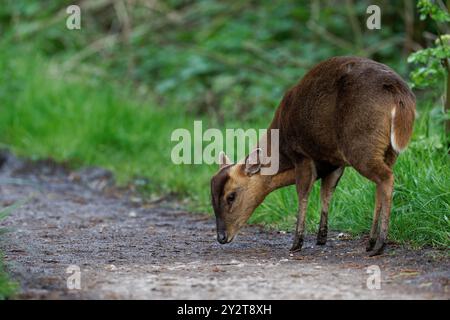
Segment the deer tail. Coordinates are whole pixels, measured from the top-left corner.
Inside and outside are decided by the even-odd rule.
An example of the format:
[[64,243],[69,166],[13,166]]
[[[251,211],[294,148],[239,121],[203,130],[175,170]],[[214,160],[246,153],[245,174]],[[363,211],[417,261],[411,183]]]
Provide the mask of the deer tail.
[[400,89],[398,87],[394,96],[396,102],[391,112],[391,132],[390,139],[392,148],[398,153],[402,152],[407,146],[412,135],[413,127],[416,114],[416,109],[415,98],[411,91],[402,88]]

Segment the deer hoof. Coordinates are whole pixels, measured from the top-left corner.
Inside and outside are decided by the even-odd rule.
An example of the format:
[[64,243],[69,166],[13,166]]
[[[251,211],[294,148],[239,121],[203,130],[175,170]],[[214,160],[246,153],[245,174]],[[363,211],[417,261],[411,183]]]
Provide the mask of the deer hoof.
[[375,256],[380,255],[384,252],[385,247],[385,243],[383,242],[378,241],[373,249],[374,250],[369,251],[369,256],[371,257]]
[[297,236],[294,240],[294,242],[290,250],[291,253],[300,251],[302,247],[303,243],[303,238],[297,238]]
[[320,229],[317,236],[317,240],[316,244],[319,245],[325,245],[327,241],[327,230],[325,229]]
[[366,251],[368,252],[372,251],[376,243],[376,239],[369,239],[368,243],[366,247]]

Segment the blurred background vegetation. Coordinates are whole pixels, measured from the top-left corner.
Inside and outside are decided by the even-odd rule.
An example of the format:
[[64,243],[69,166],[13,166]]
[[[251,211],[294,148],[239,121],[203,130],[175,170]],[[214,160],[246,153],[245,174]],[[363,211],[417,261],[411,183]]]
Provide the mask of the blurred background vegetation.
[[[409,70],[404,58],[411,52],[431,45],[436,39],[436,26],[432,20],[419,20],[415,1],[355,1],[351,0],[303,1],[217,1],[98,0],[83,1],[63,0],[4,0],[0,9],[0,31],[3,39],[9,38],[9,45],[28,47],[33,52],[60,62],[59,71],[64,73],[81,72],[93,79],[120,80],[134,86],[137,94],[149,93],[157,99],[158,105],[176,104],[184,111],[194,114],[205,114],[223,122],[225,118],[247,120],[270,115],[286,88],[290,87],[314,64],[331,56],[352,54],[371,58],[386,63],[405,76]],[[75,3],[81,7],[81,30],[69,31],[66,27],[66,7]],[[376,3],[382,10],[382,27],[379,31],[366,29],[367,7]]]
[[[444,130],[445,112],[445,91],[448,86],[449,28],[448,1],[364,1],[342,0],[300,1],[268,1],[98,0],[80,1],[68,0],[3,0],[0,9],[0,142],[18,154],[33,158],[52,157],[60,161],[68,161],[73,165],[100,165],[112,170],[121,184],[142,177],[149,183],[141,187],[152,195],[173,193],[194,211],[211,212],[209,201],[209,179],[217,166],[199,165],[172,165],[170,158],[172,130],[182,127],[192,130],[194,120],[204,120],[203,127],[236,128],[266,128],[284,92],[293,85],[317,62],[338,55],[355,55],[367,57],[389,65],[413,85],[418,101],[418,118],[411,146],[400,158],[396,166],[396,187],[391,227],[391,239],[416,246],[449,247],[450,179],[448,137]],[[330,227],[357,235],[368,231],[372,217],[374,187],[350,168],[345,174],[335,195],[330,214]],[[250,221],[290,230],[295,225],[296,197],[292,187],[271,194]],[[67,6],[77,4],[81,9],[81,30],[67,30]],[[381,8],[381,30],[367,30],[367,6],[375,4]],[[311,197],[308,224],[310,232],[318,227],[318,186]]]

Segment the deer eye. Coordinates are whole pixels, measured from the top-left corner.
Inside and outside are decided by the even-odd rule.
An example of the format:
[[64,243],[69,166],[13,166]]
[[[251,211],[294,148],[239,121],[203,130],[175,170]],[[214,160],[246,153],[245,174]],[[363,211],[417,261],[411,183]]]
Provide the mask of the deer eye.
[[228,205],[231,205],[234,201],[236,197],[236,193],[235,192],[231,192],[231,193],[227,195],[226,200]]

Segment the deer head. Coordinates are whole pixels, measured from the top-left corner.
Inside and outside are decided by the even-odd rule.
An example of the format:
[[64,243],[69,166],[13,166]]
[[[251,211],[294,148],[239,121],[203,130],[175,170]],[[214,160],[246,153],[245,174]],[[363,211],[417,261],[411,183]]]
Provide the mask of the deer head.
[[260,174],[261,165],[260,158],[260,149],[256,149],[246,157],[243,163],[233,164],[222,151],[219,156],[219,171],[211,178],[211,187],[212,205],[216,216],[217,234],[217,239],[219,243],[224,244],[232,241],[235,236],[240,229],[248,220],[256,208],[270,191],[269,176],[264,176]]

